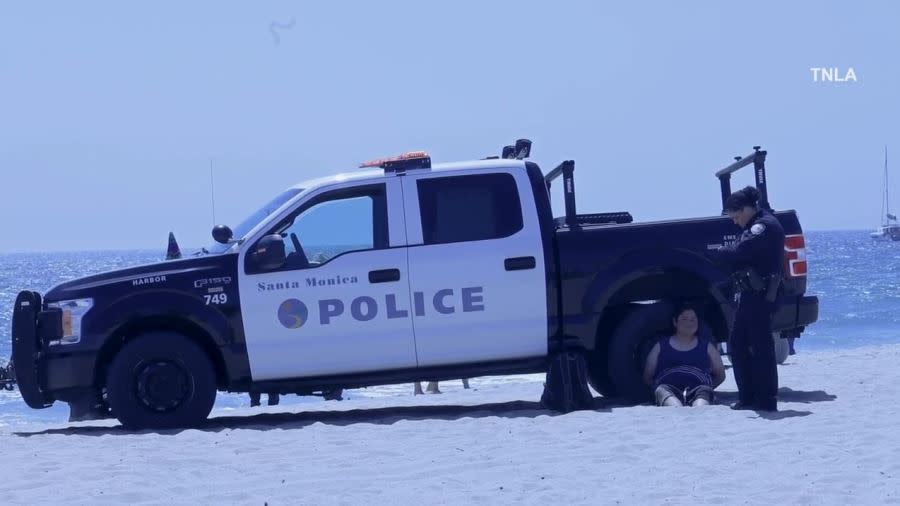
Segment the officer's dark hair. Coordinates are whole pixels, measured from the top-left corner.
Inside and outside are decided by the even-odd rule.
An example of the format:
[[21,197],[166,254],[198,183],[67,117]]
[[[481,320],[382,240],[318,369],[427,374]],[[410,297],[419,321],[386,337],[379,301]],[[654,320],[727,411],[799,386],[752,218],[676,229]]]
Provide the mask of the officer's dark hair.
[[745,207],[756,207],[760,196],[759,190],[752,186],[748,186],[733,193],[726,199],[725,206],[726,211],[736,212]]

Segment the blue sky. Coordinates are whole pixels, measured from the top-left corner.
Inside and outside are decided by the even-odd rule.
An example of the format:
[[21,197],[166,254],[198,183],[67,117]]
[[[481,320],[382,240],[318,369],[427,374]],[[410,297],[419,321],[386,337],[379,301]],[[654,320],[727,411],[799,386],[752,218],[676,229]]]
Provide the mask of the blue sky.
[[[758,143],[769,150],[770,197],[776,208],[797,208],[807,229],[871,228],[879,222],[883,145],[896,152],[895,182],[900,180],[900,29],[900,4],[888,2],[582,2],[432,2],[154,2],[3,3],[0,16],[0,251],[13,251],[164,247],[167,231],[174,230],[182,244],[205,245],[211,226],[209,163],[215,164],[217,221],[233,224],[278,192],[300,180],[351,169],[363,160],[413,149],[427,149],[438,162],[496,155],[502,145],[522,136],[535,140],[534,157],[547,171],[562,159],[575,158],[580,211],[630,210],[641,221],[716,214],[720,205],[714,171]],[[814,83],[810,67],[854,68],[858,82]],[[271,22],[290,23],[277,42],[270,30]],[[900,185],[894,183],[895,209],[900,208]]]

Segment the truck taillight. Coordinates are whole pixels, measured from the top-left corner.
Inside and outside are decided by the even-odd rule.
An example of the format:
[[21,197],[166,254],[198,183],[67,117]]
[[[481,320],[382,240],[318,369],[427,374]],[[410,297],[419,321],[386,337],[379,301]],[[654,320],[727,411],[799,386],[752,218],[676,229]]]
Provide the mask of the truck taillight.
[[806,253],[805,240],[803,235],[789,235],[785,237],[785,260],[784,271],[786,277],[803,277],[807,275],[808,266],[806,258]]

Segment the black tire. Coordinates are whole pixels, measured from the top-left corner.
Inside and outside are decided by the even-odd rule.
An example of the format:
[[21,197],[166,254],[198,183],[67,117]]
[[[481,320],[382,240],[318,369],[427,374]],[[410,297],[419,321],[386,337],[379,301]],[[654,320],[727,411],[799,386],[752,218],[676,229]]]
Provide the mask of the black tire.
[[641,305],[630,312],[623,318],[610,337],[608,357],[608,374],[617,396],[632,402],[645,402],[651,399],[650,387],[643,383],[642,376],[646,358],[656,341],[672,329],[672,314],[675,308],[671,302],[658,302],[653,304]]
[[776,332],[773,335],[775,354],[777,364],[782,365],[785,363],[789,355],[790,349],[790,344],[787,338],[781,338],[780,333]]
[[609,376],[608,365],[608,348],[604,339],[597,348],[587,354],[588,378],[590,386],[598,393],[606,398],[611,398],[616,396],[616,389]]
[[156,331],[143,334],[130,341],[114,358],[107,374],[108,401],[112,413],[127,429],[161,429],[193,427],[202,423],[210,413],[215,400],[217,389],[215,371],[209,357],[201,347],[186,337],[176,333]]
[[609,345],[611,334],[626,316],[635,309],[642,306],[635,304],[627,304],[621,306],[609,308],[610,321],[598,329],[595,348],[587,353],[588,377],[590,386],[603,397],[610,398],[617,398],[617,392],[609,373]]
[[[662,301],[651,304],[635,305],[619,323],[610,336],[607,356],[608,378],[617,397],[633,402],[646,402],[652,400],[650,387],[643,383],[643,372],[647,357],[654,344],[662,337],[674,331],[672,320],[676,306],[673,302]],[[705,320],[699,322],[698,335],[712,343],[713,339],[712,330]]]

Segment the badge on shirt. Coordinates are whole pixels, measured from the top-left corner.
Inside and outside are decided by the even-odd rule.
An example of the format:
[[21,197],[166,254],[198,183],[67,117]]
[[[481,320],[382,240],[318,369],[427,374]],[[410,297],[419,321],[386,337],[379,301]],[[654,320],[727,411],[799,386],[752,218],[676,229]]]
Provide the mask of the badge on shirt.
[[757,223],[752,226],[750,230],[753,235],[760,235],[764,232],[766,228],[764,224],[760,223]]

